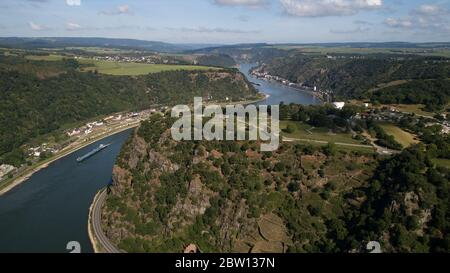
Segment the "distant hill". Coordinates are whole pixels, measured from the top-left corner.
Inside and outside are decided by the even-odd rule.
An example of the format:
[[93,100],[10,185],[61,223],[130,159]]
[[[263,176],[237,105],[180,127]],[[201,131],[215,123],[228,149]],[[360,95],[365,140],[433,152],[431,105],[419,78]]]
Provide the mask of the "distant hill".
[[50,48],[73,47],[99,47],[122,48],[154,51],[157,52],[179,52],[187,50],[195,50],[197,49],[212,46],[208,44],[203,45],[199,44],[173,44],[156,41],[149,41],[130,39],[93,38],[69,37],[22,38],[18,37],[0,37],[0,46],[6,47],[23,48],[29,49],[38,48]]
[[199,56],[197,60],[200,65],[210,66],[221,67],[231,67],[236,65],[236,63],[233,58],[227,55],[223,55],[219,54],[217,55],[205,55]]
[[[306,47],[341,47],[364,48],[450,48],[450,43],[419,43],[397,42],[384,42],[380,43],[366,42],[342,43],[286,43],[280,44],[258,43],[224,45],[216,44],[187,43],[175,44],[156,41],[151,41],[132,39],[100,38],[98,37],[0,37],[0,46],[5,47],[24,48],[28,49],[41,48],[81,47],[97,47],[122,48],[153,51],[158,52],[212,53],[232,55],[239,51],[239,53],[247,51],[257,51],[255,55],[259,57],[274,54],[274,51],[282,51],[274,48],[284,46],[293,47],[297,46]],[[280,54],[275,54],[277,58]]]
[[441,43],[420,43],[398,42],[354,42],[350,43],[314,43],[298,44],[294,43],[290,44],[291,43],[285,44],[278,44],[278,46],[310,46],[331,47],[340,47],[363,48],[446,48],[450,47],[450,43],[445,42]]
[[276,47],[320,47],[332,48],[336,47],[349,48],[450,48],[450,43],[445,42],[439,43],[420,43],[398,42],[353,42],[349,43],[283,43],[277,44],[261,43],[239,44],[230,45],[214,46],[209,47],[205,45],[206,46],[196,49],[191,50],[198,53],[203,52],[221,52],[239,49],[243,50],[267,48]]

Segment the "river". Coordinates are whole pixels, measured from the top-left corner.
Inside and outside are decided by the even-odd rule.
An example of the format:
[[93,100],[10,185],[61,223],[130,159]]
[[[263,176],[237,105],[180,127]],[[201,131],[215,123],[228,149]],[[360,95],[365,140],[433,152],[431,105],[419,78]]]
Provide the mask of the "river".
[[[110,183],[113,165],[122,146],[132,130],[128,130],[97,142],[59,160],[51,164],[46,168],[36,173],[27,181],[0,197],[0,253],[67,253],[66,246],[69,241],[79,241],[82,253],[89,253],[93,252],[89,239],[87,230],[88,210],[97,191]],[[282,101],[286,103],[317,104],[321,102],[308,93],[291,88],[275,83],[267,82],[252,77],[247,73],[253,64],[244,64],[239,68],[251,81],[261,85],[256,87],[262,92],[271,95],[268,99],[258,104],[277,104]],[[97,147],[101,143],[113,143],[107,148],[82,163],[77,163],[76,159]]]
[[[66,248],[68,241],[76,241],[80,243],[82,252],[93,252],[87,232],[87,223],[89,207],[97,191],[110,183],[113,165],[122,145],[131,133],[131,129],[102,140],[86,147],[53,163],[47,168],[36,173],[27,181],[0,197],[0,253],[42,252],[59,253],[69,252]],[[81,163],[77,163],[76,159],[97,147],[101,143],[112,143],[109,147]]]
[[296,103],[306,105],[312,105],[321,104],[322,102],[317,98],[307,91],[292,88],[282,84],[274,82],[270,82],[260,79],[256,78],[249,74],[249,71],[251,68],[256,66],[256,64],[246,63],[248,64],[240,64],[239,69],[251,82],[258,84],[258,86],[255,86],[259,91],[271,97],[257,104],[268,105],[276,105],[283,101],[286,104],[292,103]]

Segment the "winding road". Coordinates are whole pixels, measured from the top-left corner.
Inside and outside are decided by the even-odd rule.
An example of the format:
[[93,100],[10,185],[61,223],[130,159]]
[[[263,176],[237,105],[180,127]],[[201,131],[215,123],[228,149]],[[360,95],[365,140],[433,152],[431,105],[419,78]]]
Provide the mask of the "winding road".
[[102,229],[101,222],[101,214],[102,214],[101,210],[106,198],[107,194],[107,190],[103,188],[96,196],[92,205],[91,214],[91,221],[90,226],[92,229],[94,238],[93,238],[95,242],[91,243],[98,243],[105,254],[106,253],[123,253],[107,238]]

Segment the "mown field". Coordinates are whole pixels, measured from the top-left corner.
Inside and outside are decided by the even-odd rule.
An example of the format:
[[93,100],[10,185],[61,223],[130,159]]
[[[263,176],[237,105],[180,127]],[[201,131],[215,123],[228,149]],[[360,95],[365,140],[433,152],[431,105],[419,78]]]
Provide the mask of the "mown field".
[[29,55],[25,57],[27,59],[33,61],[59,61],[63,59],[65,57],[61,55],[49,54],[51,55],[42,55],[44,56],[36,55]]
[[402,112],[413,113],[417,115],[429,117],[432,117],[436,114],[434,113],[425,111],[422,109],[426,106],[425,105],[417,104],[405,105],[407,104],[402,104],[398,105],[392,105],[400,111]]
[[87,59],[89,60],[81,60],[80,62],[84,64],[93,64],[93,66],[89,67],[83,69],[83,71],[92,71],[97,70],[99,73],[113,75],[127,75],[131,76],[138,75],[142,75],[152,73],[156,73],[165,71],[184,70],[209,70],[214,68],[204,66],[184,65],[176,65],[154,64],[130,63],[126,63],[103,61],[96,61]]
[[[113,75],[126,75],[130,76],[143,75],[151,73],[156,73],[165,71],[186,70],[203,70],[218,69],[211,67],[204,66],[186,65],[177,65],[155,64],[134,63],[130,63],[107,61],[99,61],[91,59],[85,58],[79,58],[78,61],[85,66],[81,71],[98,71],[99,73]],[[60,60],[64,58],[64,56],[58,55],[38,56],[36,55],[30,55],[25,58],[36,61],[56,61]]]
[[436,163],[436,165],[441,167],[450,168],[450,160],[448,159],[444,159],[438,158],[440,159],[434,159],[432,160],[435,165]]
[[[331,132],[325,128],[314,128],[309,125],[298,122],[292,121],[280,121],[280,128],[283,132],[283,136],[290,138],[301,139],[306,139],[316,141],[324,141],[337,143],[358,144],[363,144],[362,142],[357,140],[353,139],[351,133],[338,133],[336,134]],[[287,133],[284,131],[288,125],[292,125],[296,130],[292,133]]]
[[393,124],[387,123],[382,123],[380,125],[386,133],[394,137],[397,142],[403,145],[403,147],[408,147],[419,142],[414,135],[401,129]]

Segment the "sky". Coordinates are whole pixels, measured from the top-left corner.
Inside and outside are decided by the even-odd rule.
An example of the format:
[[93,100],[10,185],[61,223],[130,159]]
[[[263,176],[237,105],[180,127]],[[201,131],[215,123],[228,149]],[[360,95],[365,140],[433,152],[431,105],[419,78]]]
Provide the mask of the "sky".
[[0,0],[0,37],[94,37],[127,38],[175,43],[209,43],[226,44],[263,42],[274,43],[368,42],[402,41],[411,42],[450,42],[450,0],[425,1],[421,0],[128,0]]

